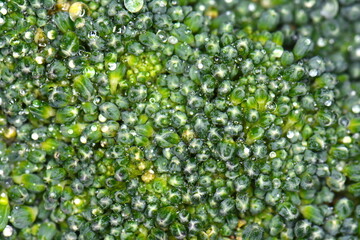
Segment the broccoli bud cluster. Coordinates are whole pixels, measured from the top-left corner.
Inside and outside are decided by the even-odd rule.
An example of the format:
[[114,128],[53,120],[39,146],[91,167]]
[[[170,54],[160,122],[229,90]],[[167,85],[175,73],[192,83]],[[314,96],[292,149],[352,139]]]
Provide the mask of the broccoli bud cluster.
[[[264,0],[258,3],[250,1],[136,0],[111,0],[70,2],[65,0],[11,0],[0,3],[0,230],[0,239],[88,240],[92,239],[153,240],[179,239],[268,240],[283,239],[336,240],[357,240],[360,236],[360,90],[356,52],[349,55],[356,30],[343,34],[335,32],[338,24],[348,24],[347,28],[355,30],[360,8],[353,0],[307,1]],[[307,32],[309,24],[319,22],[324,17],[326,21]]]

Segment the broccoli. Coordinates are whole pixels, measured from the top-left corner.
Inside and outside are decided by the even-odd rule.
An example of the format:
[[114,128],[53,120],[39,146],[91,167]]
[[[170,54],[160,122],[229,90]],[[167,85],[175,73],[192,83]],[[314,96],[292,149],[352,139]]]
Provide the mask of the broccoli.
[[278,239],[343,240],[356,240],[360,238],[360,25],[360,4],[355,0],[301,0],[297,1],[275,0],[252,1],[248,0],[96,0],[71,1],[63,0],[0,0],[0,239],[83,240],[99,239],[146,240],[202,239],[217,240],[274,240]]

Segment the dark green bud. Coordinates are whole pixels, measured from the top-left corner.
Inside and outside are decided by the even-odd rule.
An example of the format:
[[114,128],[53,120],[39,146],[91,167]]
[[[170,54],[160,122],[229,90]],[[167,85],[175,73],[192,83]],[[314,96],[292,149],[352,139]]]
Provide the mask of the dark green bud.
[[295,45],[293,50],[294,56],[298,59],[300,59],[304,57],[310,52],[311,52],[314,46],[312,45],[314,45],[311,39],[303,37],[302,37],[298,39]]
[[335,170],[334,170],[329,177],[326,178],[326,183],[329,188],[334,191],[337,192],[341,191],[345,189],[345,185],[346,177],[339,172]]
[[176,218],[176,213],[177,211],[175,207],[169,206],[168,207],[164,207],[159,209],[156,216],[156,223],[161,227],[167,227],[171,224],[173,223]]
[[330,234],[334,236],[339,233],[339,232],[341,225],[341,220],[337,218],[334,216],[330,216],[330,217],[326,219],[324,225],[324,229]]
[[36,164],[37,163],[42,163],[46,162],[46,152],[39,149],[33,149],[29,152],[28,156],[28,160],[31,162]]
[[354,202],[346,198],[341,198],[335,205],[335,211],[337,215],[338,215],[340,219],[344,219],[350,216],[354,210]]
[[68,13],[59,11],[61,12],[56,13],[54,17],[54,22],[59,29],[64,33],[68,32],[69,31],[73,30],[74,26],[73,23],[70,18]]
[[299,210],[294,205],[289,202],[285,202],[278,205],[277,210],[280,215],[286,219],[293,220],[297,218],[299,214]]
[[264,231],[262,227],[255,223],[253,224],[247,225],[244,230],[242,236],[244,240],[259,240],[263,239],[263,235]]
[[358,182],[360,182],[360,164],[357,164],[351,163],[347,165],[346,165],[343,171],[343,172],[345,175],[346,176],[353,181]]
[[359,197],[360,195],[360,183],[355,183],[348,186],[348,191],[356,197]]
[[199,12],[191,12],[191,13],[187,15],[184,21],[185,25],[187,25],[192,32],[195,33],[199,31],[202,27],[204,19],[203,15]]
[[75,77],[73,81],[73,86],[76,90],[80,96],[80,98],[82,101],[86,101],[92,99],[94,95],[94,88],[92,83],[91,80],[83,75],[81,75],[76,77]]
[[40,239],[46,240],[50,240],[53,239],[57,232],[56,225],[52,222],[46,222],[48,223],[43,223],[41,224],[39,229],[37,233],[37,237]]
[[46,182],[48,182],[52,184],[56,184],[62,181],[66,178],[67,174],[65,170],[66,169],[60,168],[53,168],[51,169],[47,169],[43,178]]
[[172,235],[173,236],[177,239],[185,239],[187,235],[187,231],[184,225],[178,222],[173,223],[170,227],[170,231]]
[[104,102],[99,108],[101,115],[108,119],[116,121],[120,120],[120,112],[118,107],[113,103],[109,102]]
[[67,31],[62,38],[60,42],[60,48],[63,55],[67,57],[74,56],[79,50],[80,44],[79,39],[75,33],[71,31]]
[[279,215],[276,215],[276,216],[272,218],[269,224],[269,232],[271,236],[277,236],[285,227],[285,225],[282,219]]
[[249,209],[249,204],[250,200],[248,196],[247,195],[242,193],[238,193],[236,196],[236,198],[235,202],[237,210],[238,210],[243,213],[247,212]]
[[311,223],[309,221],[305,220],[301,220],[297,222],[296,223],[294,229],[295,236],[298,238],[306,238],[309,234],[311,230]]
[[162,148],[167,148],[172,147],[179,143],[180,142],[180,138],[176,133],[171,130],[161,130],[160,133],[155,136],[155,140],[158,145]]

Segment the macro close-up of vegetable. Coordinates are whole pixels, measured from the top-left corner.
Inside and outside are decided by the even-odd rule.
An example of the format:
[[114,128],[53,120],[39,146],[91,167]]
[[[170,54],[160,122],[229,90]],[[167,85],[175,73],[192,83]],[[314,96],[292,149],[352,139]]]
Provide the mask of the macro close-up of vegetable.
[[0,240],[279,240],[360,240],[360,0],[45,0],[0,0]]

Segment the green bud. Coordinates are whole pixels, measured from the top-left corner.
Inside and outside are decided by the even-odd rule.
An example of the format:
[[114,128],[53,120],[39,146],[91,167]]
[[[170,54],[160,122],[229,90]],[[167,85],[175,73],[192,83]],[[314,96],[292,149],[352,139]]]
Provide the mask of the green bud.
[[164,207],[159,209],[156,216],[156,223],[161,227],[166,227],[173,223],[176,218],[176,213],[177,211],[175,207],[169,206],[168,207]]
[[113,70],[109,71],[108,76],[110,91],[111,94],[115,94],[117,90],[118,85],[120,84],[124,77],[127,69],[125,65],[123,64],[119,64],[115,70]]
[[3,231],[7,224],[9,219],[10,213],[10,206],[8,198],[7,193],[2,191],[0,194],[0,231]]
[[61,12],[57,12],[54,16],[54,22],[59,29],[64,33],[65,33],[74,29],[74,27],[73,23],[70,18],[68,13],[60,11]]
[[65,125],[61,126],[60,131],[63,136],[69,138],[75,138],[80,136],[82,132],[85,128],[86,126],[85,124],[77,123],[76,124],[70,125]]
[[297,59],[301,59],[306,56],[309,52],[311,52],[314,46],[312,45],[314,45],[311,39],[303,37],[302,37],[298,39],[294,47],[293,51],[294,55]]
[[269,226],[269,232],[271,236],[277,236],[280,232],[284,230],[285,226],[285,225],[282,219],[278,214],[271,219]]
[[46,152],[39,149],[31,149],[29,153],[28,154],[28,160],[31,161],[31,162],[36,164],[37,163],[42,163],[46,162]]
[[294,60],[294,56],[292,52],[284,51],[282,55],[280,61],[281,59],[281,64],[284,66],[291,66],[289,65],[293,64]]
[[165,239],[167,239],[167,235],[166,232],[163,231],[157,228],[152,227],[151,231],[148,237],[149,240]]
[[203,14],[199,12],[193,12],[195,11],[191,12],[187,15],[184,21],[184,24],[187,25],[190,30],[194,33],[198,32],[202,27],[204,19]]
[[43,181],[40,177],[34,174],[24,174],[20,176],[14,176],[13,179],[17,184],[21,184],[28,190],[36,193],[43,192],[46,188],[46,186]]
[[307,219],[312,222],[319,225],[323,224],[324,217],[322,212],[321,211],[317,206],[313,205],[305,205],[300,207],[300,211],[304,218]]
[[360,118],[353,118],[352,120],[351,118],[349,125],[348,123],[348,128],[352,133],[356,133],[360,132]]
[[346,177],[339,172],[335,170],[333,170],[330,176],[326,178],[326,183],[328,187],[332,190],[336,192],[339,192],[345,189],[345,185]]
[[57,123],[61,123],[61,124],[65,123],[69,123],[75,120],[78,115],[78,108],[77,108],[73,106],[66,106],[66,107],[59,109],[56,113],[55,120]]
[[12,202],[16,203],[17,204],[23,204],[29,199],[29,195],[28,191],[24,187],[16,185],[12,185],[8,190],[8,195]]
[[62,38],[60,42],[60,47],[62,54],[67,57],[74,56],[79,50],[80,44],[79,39],[75,33],[71,31],[67,31]]
[[356,197],[359,197],[360,195],[360,183],[355,183],[348,186],[348,191]]
[[187,235],[187,231],[184,225],[178,222],[173,223],[170,227],[170,231],[173,236],[177,239],[185,239]]
[[351,180],[356,182],[360,182],[360,164],[357,164],[351,163],[347,165],[346,165],[343,171],[344,174]]
[[172,147],[179,143],[180,141],[180,137],[176,134],[178,133],[171,131],[173,130],[164,130],[166,129],[162,130],[161,129],[160,133],[155,136],[155,140],[159,147],[163,148],[167,148]]
[[245,115],[246,119],[249,123],[254,123],[258,121],[260,116],[259,117],[259,112],[257,110],[253,109],[249,109],[246,113]]
[[277,212],[283,217],[286,219],[293,220],[297,218],[299,214],[299,210],[294,205],[289,202],[286,202],[279,204],[277,208]]
[[294,64],[284,69],[283,74],[285,80],[292,82],[297,82],[302,79],[305,73],[305,69],[301,66],[297,64]]
[[224,141],[218,143],[217,146],[217,151],[216,151],[220,159],[225,161],[229,160],[234,156],[236,149],[236,144],[232,141],[229,140],[229,141],[224,140]]
[[257,140],[261,139],[263,136],[265,132],[266,131],[262,128],[260,127],[254,127],[250,129],[249,130],[247,134],[246,142],[247,144],[251,144]]
[[339,232],[341,225],[341,220],[334,216],[330,216],[330,217],[326,219],[324,225],[324,229],[329,233],[334,236],[339,233]]
[[250,203],[250,210],[251,214],[255,216],[256,215],[257,215],[262,212],[265,208],[265,206],[262,200],[261,200],[257,198],[251,198]]
[[60,87],[55,87],[50,93],[48,98],[50,106],[51,106],[55,108],[62,108],[67,106],[71,104],[73,100],[72,97],[70,90],[71,89]]
[[140,102],[147,98],[147,87],[144,85],[135,85],[137,86],[132,86],[129,90],[127,95],[130,102]]
[[341,198],[335,205],[335,211],[337,215],[338,215],[340,219],[344,219],[350,216],[354,210],[354,202],[346,198]]
[[313,135],[313,136],[309,138],[308,143],[309,149],[316,151],[321,151],[325,149],[326,145],[325,141],[321,136],[317,135]]
[[34,223],[34,222],[36,219],[38,212],[38,208],[36,207],[22,206],[17,206],[12,209],[11,214],[10,222],[11,222],[13,226],[19,229],[22,229],[27,227]]
[[104,102],[99,108],[101,115],[105,117],[107,119],[115,120],[116,121],[120,120],[120,112],[117,106],[113,103],[109,102]]
[[174,55],[167,61],[166,66],[167,70],[171,73],[175,74],[179,74],[183,73],[185,65],[183,61],[177,55]]
[[305,220],[301,220],[296,222],[294,229],[295,236],[298,238],[306,238],[309,234],[311,230],[311,223],[309,221]]
[[241,70],[244,75],[246,75],[250,73],[254,68],[254,64],[252,60],[248,58],[249,59],[244,60],[241,65],[240,68],[241,66]]
[[263,12],[258,21],[258,28],[261,30],[272,30],[278,25],[280,18],[280,17],[276,11],[271,9],[264,12]]
[[80,75],[80,76],[75,77],[73,81],[73,86],[79,94],[81,98],[80,98],[82,101],[86,101],[91,99],[92,97],[93,99],[94,89],[93,85],[89,78],[85,77],[84,75]]
[[37,233],[37,236],[42,240],[52,240],[56,234],[57,232],[56,226],[53,222],[49,222],[47,223],[43,223],[41,224],[39,229]]
[[29,111],[34,118],[37,119],[44,121],[54,116],[55,115],[55,111],[54,108],[53,108],[47,104],[36,100],[36,101],[32,102],[34,103],[29,107]]
[[220,203],[220,207],[219,212],[221,216],[225,216],[231,213],[235,208],[235,200],[231,198],[228,198],[224,200]]
[[238,210],[243,213],[247,212],[249,209],[249,201],[250,201],[248,196],[245,194],[240,193],[236,195],[236,198],[235,202],[237,210]]
[[242,234],[243,239],[246,240],[259,240],[263,239],[263,235],[264,231],[262,227],[255,223],[247,225],[246,226]]
[[66,169],[60,168],[50,168],[52,169],[47,169],[45,173],[44,180],[53,184],[56,184],[62,181],[66,178],[67,174],[65,170]]

